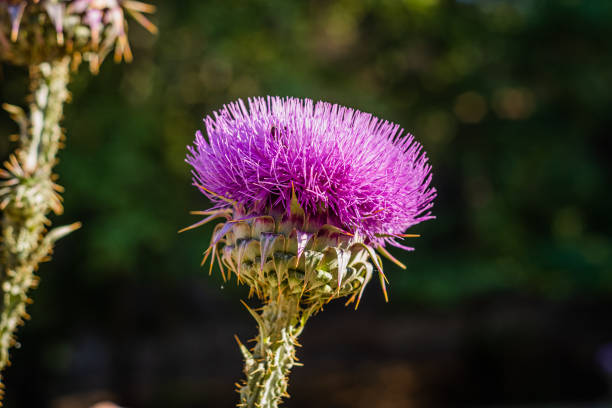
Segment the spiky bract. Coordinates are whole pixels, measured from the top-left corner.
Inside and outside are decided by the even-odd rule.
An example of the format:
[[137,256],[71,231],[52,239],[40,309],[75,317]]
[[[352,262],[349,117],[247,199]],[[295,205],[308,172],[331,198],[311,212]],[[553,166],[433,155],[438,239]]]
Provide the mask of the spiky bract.
[[279,216],[256,216],[237,220],[230,220],[215,227],[215,246],[208,251],[219,258],[222,270],[235,274],[239,282],[246,283],[257,296],[267,301],[282,297],[297,297],[302,307],[317,310],[332,299],[337,297],[352,296],[351,302],[361,292],[372,276],[373,268],[369,256],[375,256],[373,250],[358,237],[347,235],[331,225],[324,225],[316,229],[294,221],[284,220]]
[[130,15],[151,32],[156,32],[156,27],[142,14],[154,12],[155,7],[138,1],[126,0],[0,0],[0,59],[6,60],[18,65],[31,65],[60,58],[67,55],[71,55],[73,68],[79,65],[82,59],[88,61],[92,72],[97,72],[106,55],[114,49],[116,62],[122,59],[131,62],[132,54],[128,43],[126,14]]

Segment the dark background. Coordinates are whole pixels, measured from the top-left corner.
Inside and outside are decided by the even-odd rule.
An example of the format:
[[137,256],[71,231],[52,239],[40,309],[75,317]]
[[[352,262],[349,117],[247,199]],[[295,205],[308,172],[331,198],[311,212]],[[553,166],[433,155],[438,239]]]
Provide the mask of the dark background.
[[[65,187],[65,215],[52,218],[55,225],[81,220],[85,227],[59,242],[52,262],[40,266],[41,283],[28,310],[33,318],[18,334],[22,348],[12,350],[13,367],[6,371],[7,407],[81,408],[106,398],[128,407],[232,407],[237,399],[232,384],[241,378],[241,358],[232,334],[245,340],[255,335],[255,324],[239,302],[248,292],[198,266],[209,240],[211,226],[178,235],[177,230],[198,220],[187,213],[209,205],[192,186],[184,155],[203,117],[227,101],[257,95],[309,97],[355,107],[400,124],[420,140],[429,153],[439,194],[434,210],[438,218],[414,227],[416,252],[395,254],[409,266],[406,272],[387,264],[391,302],[386,305],[377,286],[370,284],[358,312],[337,302],[312,319],[303,336],[298,354],[305,366],[293,370],[287,407],[602,407],[611,405],[612,365],[612,165],[610,160],[612,115],[612,1],[295,0],[221,1],[157,1],[157,38],[132,23],[130,35],[136,61],[126,66],[107,61],[96,78],[82,68],[70,86],[74,99],[66,110],[67,145],[57,170]],[[0,100],[24,104],[25,71],[3,65]],[[2,112],[0,133],[7,136],[17,128]],[[13,148],[4,136],[0,142],[3,158]]]

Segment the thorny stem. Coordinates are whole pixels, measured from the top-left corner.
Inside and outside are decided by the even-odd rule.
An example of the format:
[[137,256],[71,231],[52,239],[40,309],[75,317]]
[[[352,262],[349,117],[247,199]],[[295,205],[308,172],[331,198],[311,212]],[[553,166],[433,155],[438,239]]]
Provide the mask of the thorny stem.
[[268,302],[259,313],[249,310],[258,323],[259,334],[254,347],[250,352],[243,344],[239,343],[245,362],[244,372],[246,377],[240,387],[240,402],[237,406],[241,408],[276,408],[282,401],[282,397],[287,397],[288,378],[291,368],[296,365],[295,348],[297,344],[297,338],[302,330],[310,312],[301,309],[299,303],[299,297],[295,296],[288,297],[282,296]]
[[0,172],[0,176],[5,180],[0,185],[0,206],[3,211],[1,226],[2,232],[0,244],[0,279],[2,298],[0,305],[0,372],[9,364],[9,348],[16,344],[14,334],[17,328],[28,316],[25,309],[30,300],[27,296],[28,289],[36,286],[37,278],[34,273],[40,262],[46,260],[55,241],[81,225],[77,223],[47,231],[46,226],[50,224],[47,216],[50,211],[60,214],[62,210],[60,193],[61,187],[54,183],[53,168],[57,161],[56,154],[61,146],[62,132],[60,125],[63,113],[63,106],[69,97],[67,86],[69,79],[69,56],[53,61],[30,66],[30,85],[31,89],[29,117],[16,106],[4,105],[20,126],[19,145]]

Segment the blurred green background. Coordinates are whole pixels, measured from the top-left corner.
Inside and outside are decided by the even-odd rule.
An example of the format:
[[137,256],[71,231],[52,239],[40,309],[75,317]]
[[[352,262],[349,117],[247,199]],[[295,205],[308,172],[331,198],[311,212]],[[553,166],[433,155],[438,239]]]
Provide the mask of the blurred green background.
[[[605,0],[462,0],[258,0],[244,1],[160,0],[154,20],[161,30],[156,38],[133,23],[129,34],[136,60],[128,66],[106,62],[97,78],[82,68],[70,88],[74,98],[66,110],[67,148],[61,152],[60,181],[65,187],[65,215],[52,218],[56,225],[82,220],[85,227],[59,242],[52,262],[40,265],[41,286],[33,293],[32,320],[18,332],[22,348],[13,350],[13,366],[6,373],[7,407],[83,408],[104,398],[128,407],[232,407],[237,398],[232,384],[241,378],[241,359],[232,334],[246,340],[255,334],[255,326],[238,302],[248,292],[198,266],[208,242],[212,226],[178,235],[177,230],[196,221],[187,211],[207,208],[208,203],[192,186],[184,156],[203,117],[230,100],[258,95],[307,97],[348,105],[398,123],[420,140],[429,154],[439,195],[434,209],[437,219],[417,226],[410,232],[422,234],[413,253],[394,252],[409,268],[404,272],[388,264],[391,303],[385,304],[378,288],[372,283],[358,312],[334,303],[305,330],[298,354],[305,366],[294,369],[287,407],[365,408],[483,406],[609,407],[612,378],[612,159],[612,2]],[[27,78],[22,69],[2,66],[0,100],[23,105]],[[17,131],[7,114],[1,114],[0,134],[7,135]],[[13,147],[3,136],[0,151],[5,158]]]

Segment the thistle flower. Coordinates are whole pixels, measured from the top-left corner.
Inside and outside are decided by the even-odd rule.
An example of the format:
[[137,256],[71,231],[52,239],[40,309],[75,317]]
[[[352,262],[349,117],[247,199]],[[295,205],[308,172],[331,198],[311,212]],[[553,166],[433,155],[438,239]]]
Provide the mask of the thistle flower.
[[49,61],[71,54],[74,68],[84,59],[89,62],[91,71],[96,73],[105,57],[114,47],[114,58],[118,63],[122,58],[129,62],[133,57],[128,43],[126,13],[130,15],[149,31],[156,34],[157,29],[142,13],[153,13],[156,7],[139,1],[125,0],[0,0],[0,58],[18,65],[24,65]]
[[430,211],[437,192],[431,186],[431,167],[421,146],[409,135],[403,137],[399,126],[353,109],[307,99],[269,97],[250,99],[248,109],[241,100],[229,104],[205,119],[207,139],[198,131],[194,146],[190,146],[186,161],[192,166],[193,182],[214,204],[213,209],[195,213],[208,216],[187,229],[194,228],[220,216],[227,221],[215,226],[212,242],[204,257],[218,261],[222,273],[235,274],[239,282],[250,286],[252,292],[265,302],[261,313],[249,309],[260,327],[256,346],[250,351],[240,344],[245,360],[246,378],[240,387],[240,407],[276,407],[287,390],[287,376],[295,361],[294,344],[308,318],[333,298],[348,296],[347,304],[355,301],[356,306],[376,267],[386,297],[385,280],[380,259],[375,250],[402,266],[385,248],[386,244],[411,250],[397,241],[414,235],[403,234],[406,229],[420,222],[433,218]]

